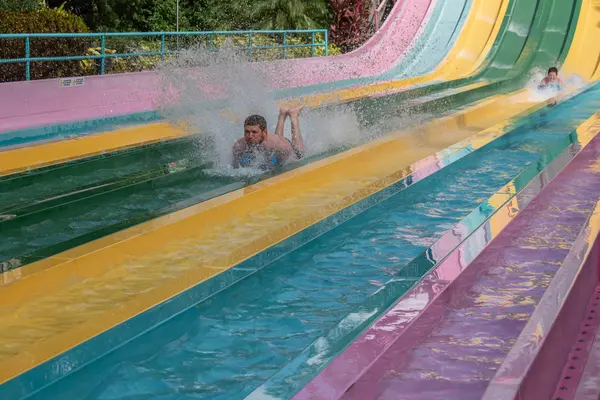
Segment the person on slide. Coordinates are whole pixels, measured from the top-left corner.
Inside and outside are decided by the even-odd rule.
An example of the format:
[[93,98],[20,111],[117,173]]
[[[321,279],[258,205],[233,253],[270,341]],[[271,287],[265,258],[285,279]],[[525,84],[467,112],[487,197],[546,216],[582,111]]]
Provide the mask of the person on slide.
[[[550,90],[554,90],[558,92],[562,91],[564,84],[562,80],[558,75],[558,68],[554,67],[549,68],[547,76],[544,78],[542,80],[538,86],[538,90],[543,91],[550,89]],[[552,106],[556,105],[558,100],[556,96],[548,100],[548,104]]]
[[[259,115],[248,116],[244,123],[244,137],[238,140],[232,148],[234,168],[247,167],[256,167],[263,170],[273,169],[282,165],[286,162],[303,158],[305,149],[300,131],[299,120],[301,108],[280,109],[277,125],[273,135],[268,132],[266,119]],[[291,119],[291,140],[284,137],[284,128],[287,117]]]
[[564,85],[563,81],[558,75],[558,68],[554,67],[549,68],[547,76],[544,78],[542,80],[538,86],[539,89],[542,90],[550,88],[554,89],[558,91],[561,91]]

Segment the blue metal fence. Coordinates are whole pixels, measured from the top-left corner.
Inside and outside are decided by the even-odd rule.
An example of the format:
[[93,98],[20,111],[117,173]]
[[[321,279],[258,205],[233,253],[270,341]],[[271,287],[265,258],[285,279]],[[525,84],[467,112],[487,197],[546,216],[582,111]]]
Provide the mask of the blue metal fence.
[[[215,31],[205,32],[201,31],[195,32],[134,32],[112,33],[42,33],[20,34],[0,34],[0,48],[3,41],[9,39],[24,39],[24,57],[18,58],[0,59],[0,64],[15,63],[24,63],[26,81],[31,79],[31,62],[87,60],[100,60],[99,74],[105,73],[107,59],[123,57],[136,57],[159,56],[164,60],[166,55],[179,53],[180,49],[174,50],[168,50],[165,45],[168,38],[173,36],[177,39],[184,37],[188,38],[193,37],[208,38],[210,49],[216,49],[215,40],[216,36],[247,36],[247,45],[235,48],[246,50],[249,56],[255,55],[255,50],[274,49],[282,49],[284,59],[288,57],[288,49],[301,48],[311,48],[311,57],[315,57],[315,48],[324,47],[324,56],[328,56],[328,30],[292,30],[288,31],[272,30],[262,31]],[[31,57],[31,41],[35,38],[95,38],[100,40],[100,55],[86,55],[43,57]],[[160,50],[147,52],[107,53],[106,39],[115,37],[160,37]],[[281,35],[281,45],[255,45],[257,35],[276,36]],[[289,43],[289,35],[310,35],[310,41],[306,43]]]

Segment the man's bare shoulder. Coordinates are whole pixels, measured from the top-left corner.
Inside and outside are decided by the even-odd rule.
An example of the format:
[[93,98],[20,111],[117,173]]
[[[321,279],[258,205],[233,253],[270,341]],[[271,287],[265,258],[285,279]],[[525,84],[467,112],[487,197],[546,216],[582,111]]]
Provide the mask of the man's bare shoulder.
[[274,135],[269,135],[266,140],[265,143],[267,147],[271,148],[286,149],[291,148],[291,146],[290,142],[286,139],[280,136]]

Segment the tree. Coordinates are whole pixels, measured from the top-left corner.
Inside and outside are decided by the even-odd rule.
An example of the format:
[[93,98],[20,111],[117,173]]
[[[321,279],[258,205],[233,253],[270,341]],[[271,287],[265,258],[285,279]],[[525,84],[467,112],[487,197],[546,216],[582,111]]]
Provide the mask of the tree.
[[203,30],[207,31],[218,30],[244,30],[251,29],[251,25],[248,19],[247,11],[249,2],[248,0],[186,0],[184,8],[190,24],[194,30]]
[[[148,31],[175,31],[177,26],[177,0],[144,0],[143,3],[132,7],[129,2],[127,8],[123,7],[122,10],[125,14],[130,16],[132,24],[131,25],[135,30],[143,32]],[[190,30],[187,10],[184,6],[183,1],[180,0],[180,5],[179,24],[180,30]]]
[[285,30],[308,29],[318,29],[327,27],[330,19],[330,11],[326,0],[256,0],[252,1],[242,1],[237,8],[240,14],[245,14],[250,25],[256,29]]
[[[180,0],[180,26],[182,30],[229,30],[272,29],[283,30],[327,28],[331,21],[330,0]],[[176,0],[47,0],[49,7],[57,7],[64,3],[65,9],[82,17],[89,27],[94,31],[166,31],[175,30],[176,22]],[[18,2],[23,0],[0,0]]]
[[[87,25],[94,31],[112,31],[116,30],[119,22],[119,15],[112,9],[119,0],[47,0],[48,7],[58,7],[64,4],[66,9],[71,12],[82,17]],[[132,0],[132,3],[137,3],[137,0]]]

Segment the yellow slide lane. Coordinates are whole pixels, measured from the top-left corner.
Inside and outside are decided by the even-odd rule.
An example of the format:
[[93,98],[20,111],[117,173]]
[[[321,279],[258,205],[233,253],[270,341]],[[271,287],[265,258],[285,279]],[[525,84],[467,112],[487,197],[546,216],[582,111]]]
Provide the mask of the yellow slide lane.
[[[479,67],[487,55],[496,37],[510,0],[475,0],[461,34],[450,52],[433,73],[421,77],[357,87],[326,93],[302,97],[287,103],[302,103],[313,107],[331,102],[346,101],[391,90],[396,90],[436,80],[453,79],[471,74]],[[46,144],[34,145],[23,148],[0,152],[0,176],[67,161],[163,140],[172,139],[187,134],[165,122],[144,125],[140,127],[124,129]]]
[[118,130],[100,134],[95,134],[80,138],[63,140],[40,145],[36,145],[0,152],[0,176],[8,175],[33,169],[65,162],[84,157],[88,157],[104,153],[162,141],[179,137],[185,135],[183,131],[175,128],[171,125],[162,123],[163,124],[153,124]]
[[569,53],[561,69],[561,73],[564,76],[575,74],[582,76],[586,81],[594,81],[600,79],[600,0],[583,0],[582,5],[582,9],[579,18],[578,24]]

